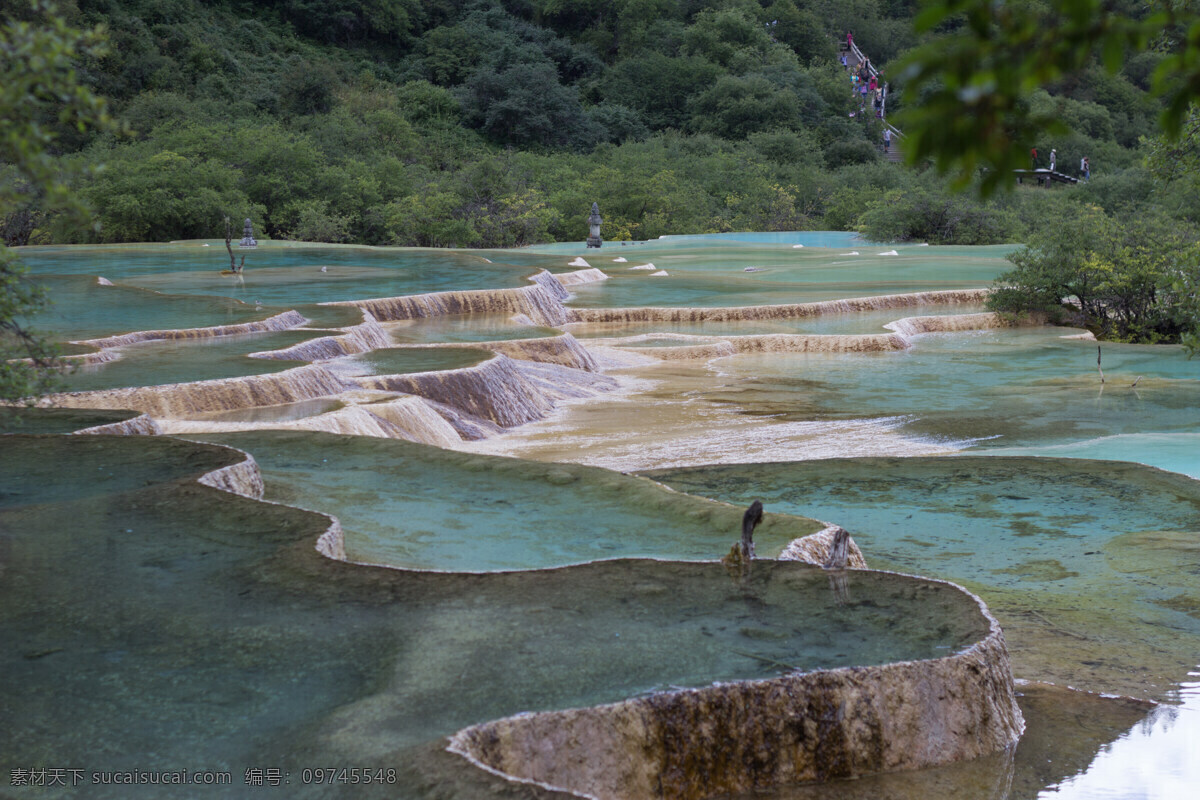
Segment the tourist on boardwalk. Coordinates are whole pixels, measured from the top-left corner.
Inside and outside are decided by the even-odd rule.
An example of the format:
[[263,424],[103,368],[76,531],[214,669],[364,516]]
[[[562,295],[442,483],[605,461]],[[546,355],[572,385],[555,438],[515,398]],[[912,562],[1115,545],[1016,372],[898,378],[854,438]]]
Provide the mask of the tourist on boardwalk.
[[1049,167],[1051,172],[1054,172],[1056,168],[1056,150],[1052,148],[1049,159],[1050,167]]
[[853,48],[853,36],[851,31],[847,31],[846,38],[846,50],[850,52]]
[[844,51],[841,55],[841,63],[844,69],[849,69],[847,55]]
[[1084,180],[1090,180],[1090,162],[1088,158],[1084,157],[1081,162],[1081,169],[1083,176]]
[[885,127],[883,136],[884,144],[884,152],[887,153],[889,152],[891,140],[891,134],[890,129]]
[[1038,151],[1035,147],[1030,150],[1031,158],[1031,169],[1036,170],[1037,168]]

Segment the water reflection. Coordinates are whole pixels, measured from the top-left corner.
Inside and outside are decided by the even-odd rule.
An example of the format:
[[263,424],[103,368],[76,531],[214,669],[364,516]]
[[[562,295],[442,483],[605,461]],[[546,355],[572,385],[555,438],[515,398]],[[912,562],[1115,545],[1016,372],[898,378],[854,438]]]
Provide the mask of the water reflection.
[[[1103,747],[1086,771],[1046,788],[1038,797],[1066,800],[1128,800],[1133,797],[1148,800],[1178,800],[1195,796],[1200,787],[1200,680],[1182,683],[1178,695],[1179,705],[1159,705],[1142,721],[1115,741]],[[1192,678],[1200,678],[1200,671],[1188,673]]]

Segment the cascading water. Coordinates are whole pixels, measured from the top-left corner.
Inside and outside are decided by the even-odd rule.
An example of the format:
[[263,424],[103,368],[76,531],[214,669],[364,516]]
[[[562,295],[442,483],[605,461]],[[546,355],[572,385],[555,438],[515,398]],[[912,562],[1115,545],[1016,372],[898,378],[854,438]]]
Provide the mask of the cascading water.
[[327,369],[314,365],[296,368],[273,374],[188,383],[48,395],[41,402],[46,405],[77,408],[132,409],[142,411],[155,417],[179,417],[207,412],[275,405],[340,394],[348,385]]
[[517,361],[504,355],[498,355],[483,364],[458,370],[408,375],[370,376],[353,379],[361,388],[418,395],[455,408],[470,416],[505,428],[517,426],[545,417],[553,408],[555,399],[583,397],[613,388],[616,384],[612,379],[557,365]]
[[307,361],[311,362],[327,360],[346,355],[361,353],[388,346],[393,343],[387,333],[367,310],[362,310],[364,321],[357,325],[344,329],[345,333],[340,335],[315,338],[286,349],[248,353],[249,358]]
[[831,314],[838,314],[943,304],[980,304],[986,299],[987,291],[982,289],[920,292],[808,303],[730,307],[698,307],[576,308],[571,310],[571,322],[717,322],[801,318]]

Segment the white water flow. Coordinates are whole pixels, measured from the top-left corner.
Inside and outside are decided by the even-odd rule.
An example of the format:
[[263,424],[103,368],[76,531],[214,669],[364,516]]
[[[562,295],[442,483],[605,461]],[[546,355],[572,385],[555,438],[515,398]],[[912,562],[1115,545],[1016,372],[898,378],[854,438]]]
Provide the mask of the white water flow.
[[723,374],[716,366],[684,362],[657,362],[612,370],[608,374],[619,381],[619,390],[583,401],[567,401],[546,418],[483,440],[461,444],[460,449],[545,461],[582,463],[622,471],[719,463],[744,463],[856,456],[900,456],[950,454],[971,445],[969,440],[927,440],[900,432],[907,418],[895,416],[841,420],[793,421],[746,413],[729,395],[752,390],[743,379]]

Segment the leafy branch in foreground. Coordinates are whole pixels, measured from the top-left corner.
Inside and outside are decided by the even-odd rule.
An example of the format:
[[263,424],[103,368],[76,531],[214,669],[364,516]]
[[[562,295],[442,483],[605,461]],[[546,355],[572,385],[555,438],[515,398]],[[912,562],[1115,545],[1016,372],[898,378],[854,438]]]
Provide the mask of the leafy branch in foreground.
[[[10,20],[0,28],[0,117],[6,121],[0,132],[0,164],[10,167],[0,172],[0,208],[8,209],[28,204],[31,194],[38,196],[40,207],[80,219],[86,211],[71,192],[68,175],[53,154],[56,139],[63,128],[109,127],[110,123],[103,101],[81,84],[75,65],[81,57],[100,55],[103,30],[83,32],[71,28],[55,14],[55,7],[45,0],[35,0],[29,5],[38,22]],[[46,388],[55,365],[55,348],[28,326],[28,321],[47,305],[46,292],[29,281],[26,269],[6,246],[0,244],[0,400],[24,399]]]
[[905,153],[911,164],[932,160],[940,173],[952,173],[960,189],[968,185],[981,169],[985,171],[979,187],[984,195],[1013,184],[1012,170],[1028,166],[1028,150],[1045,134],[1067,131],[1059,116],[1035,109],[1028,100],[1035,89],[1079,72],[1098,60],[1111,75],[1121,70],[1126,54],[1154,43],[1167,51],[1153,75],[1153,92],[1166,104],[1159,123],[1169,139],[1175,139],[1185,125],[1191,101],[1200,94],[1200,15],[1189,4],[1164,2],[1155,11],[1129,4],[1126,11],[1110,0],[1065,0],[998,2],[991,0],[930,0],[914,21],[918,32],[951,29],[905,57],[901,68],[906,94],[916,98],[897,119],[906,132]]

